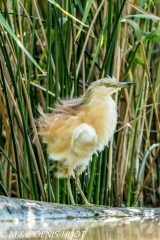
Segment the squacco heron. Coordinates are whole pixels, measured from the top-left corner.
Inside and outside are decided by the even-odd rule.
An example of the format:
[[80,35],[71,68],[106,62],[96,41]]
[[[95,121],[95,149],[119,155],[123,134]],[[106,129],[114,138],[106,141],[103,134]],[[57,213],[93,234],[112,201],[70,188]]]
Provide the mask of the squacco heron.
[[[115,101],[112,99],[111,95],[124,87],[135,84],[131,82],[116,82],[115,79],[108,78],[101,79],[94,82],[90,85],[82,97],[66,101],[60,101],[55,107],[52,114],[47,114],[41,113],[41,117],[39,119],[39,134],[42,138],[44,143],[48,144],[48,153],[51,159],[55,160],[60,162],[59,166],[59,170],[56,177],[67,178],[67,188],[72,204],[75,204],[71,189],[70,180],[71,176],[75,177],[75,181],[76,187],[82,197],[85,205],[90,205],[81,188],[79,180],[79,176],[86,168],[92,158],[92,154],[102,151],[114,134],[117,122],[117,109]],[[76,177],[75,174],[75,169],[76,171]]]

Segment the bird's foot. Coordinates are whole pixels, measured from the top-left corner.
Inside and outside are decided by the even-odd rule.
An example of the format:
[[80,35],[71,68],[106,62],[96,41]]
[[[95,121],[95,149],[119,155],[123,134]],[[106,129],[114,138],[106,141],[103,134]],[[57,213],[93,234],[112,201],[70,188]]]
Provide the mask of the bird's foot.
[[102,205],[90,203],[86,198],[82,200],[84,200],[84,205],[87,207],[101,207],[106,208],[104,207],[108,208],[109,206]]
[[102,216],[100,212],[99,211],[95,211],[98,210],[98,207],[100,211],[100,207],[101,208],[105,209],[103,208],[109,208],[109,206],[102,205],[94,204],[87,202],[84,203],[86,204],[82,206],[86,207],[87,210],[89,208],[93,213],[95,217],[101,217]]
[[87,202],[86,201],[84,205],[81,205],[88,210],[89,208],[90,210],[94,215],[96,217],[100,216],[100,213],[98,212],[94,209],[95,205],[91,203]]
[[84,206],[89,207],[94,207],[95,205],[87,201],[85,201]]
[[93,207],[100,207],[105,208],[109,208],[111,206],[102,205],[96,204],[92,204]]

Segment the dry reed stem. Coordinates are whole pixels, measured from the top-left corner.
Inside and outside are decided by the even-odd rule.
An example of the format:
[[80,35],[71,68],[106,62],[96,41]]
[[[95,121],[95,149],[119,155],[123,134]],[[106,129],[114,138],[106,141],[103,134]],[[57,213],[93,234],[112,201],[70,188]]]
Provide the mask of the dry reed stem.
[[[141,50],[142,54],[145,64],[147,74],[151,96],[154,108],[155,115],[156,121],[158,127],[159,135],[160,133],[160,126],[158,114],[157,108],[154,95],[152,83],[150,78],[150,74],[148,66],[146,57],[144,49],[142,42],[140,42]],[[150,166],[146,176],[143,182],[143,184],[142,184],[137,197],[135,200],[133,205],[135,205],[138,200],[145,185],[151,172],[154,165],[154,163],[157,157],[160,150],[160,146],[159,146],[156,151],[155,155],[150,164]],[[154,178],[152,174],[152,183],[154,183],[153,177]],[[154,197],[155,199],[155,194]]]
[[[23,5],[21,1],[19,0],[20,5],[26,16],[29,23],[32,28],[33,26],[33,24],[31,20],[30,19],[29,15]],[[38,35],[37,31],[35,29],[35,32],[34,32],[39,44],[42,51],[43,52],[44,52],[44,48],[41,40]],[[47,59],[46,55],[45,58]]]
[[[48,51],[48,42],[44,28],[41,20],[41,16],[40,16],[36,1],[34,0],[32,1],[33,5],[33,6],[35,10],[38,20],[40,29],[41,29],[44,40]],[[53,72],[55,75],[55,65],[52,57],[51,55],[51,60]],[[53,77],[53,79],[55,83],[55,79]]]
[[[38,159],[41,167],[41,176],[40,176],[38,167],[37,169],[36,167],[36,172],[42,194],[42,196],[44,200],[46,199],[42,182],[41,181],[42,179],[44,183],[45,181],[45,179],[43,171],[43,166],[44,164],[45,166],[45,162],[42,149],[40,144],[38,136],[37,131],[34,120],[33,115],[31,108],[30,101],[28,98],[28,93],[27,95],[26,87],[23,81],[22,76],[20,76],[20,81],[21,79],[22,86],[24,93],[29,114],[33,131],[34,135],[36,139],[36,141],[35,145],[37,149],[38,157],[39,155]],[[17,66],[17,60],[11,45],[8,38],[7,34],[5,34],[6,39],[10,50],[12,54],[14,61],[16,68]],[[32,157],[34,164],[35,168],[37,165],[36,160],[34,156],[34,152],[32,151],[31,150]],[[20,114],[18,110],[17,104],[16,104],[14,100],[13,102],[15,105],[15,110],[16,108],[20,121],[21,119]],[[10,95],[12,99],[14,98],[9,90]],[[2,29],[4,33],[5,33],[4,28],[1,26]],[[32,148],[30,143],[30,145],[30,151]],[[28,141],[30,142],[29,138]],[[42,163],[43,161],[43,164]]]
[[88,33],[87,33],[85,41],[83,45],[83,49],[82,49],[78,64],[77,63],[76,74],[76,79],[78,76],[81,64],[83,57],[86,47],[86,46],[88,42],[88,40],[90,36],[91,31],[98,15],[98,14],[102,7],[105,1],[106,0],[103,0],[100,5],[99,8],[98,8],[96,13],[89,28]]
[[[24,46],[23,35],[21,21],[20,11],[19,0],[17,2],[18,17],[18,21],[20,34],[20,39],[23,46]],[[26,63],[24,51],[21,51],[22,57],[22,63],[24,70],[24,77],[27,81],[27,76]]]

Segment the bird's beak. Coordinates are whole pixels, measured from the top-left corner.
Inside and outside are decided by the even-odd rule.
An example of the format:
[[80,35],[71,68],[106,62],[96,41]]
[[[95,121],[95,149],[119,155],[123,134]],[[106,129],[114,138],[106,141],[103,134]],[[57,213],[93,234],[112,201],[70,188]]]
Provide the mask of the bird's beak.
[[135,82],[116,82],[114,83],[113,83],[112,87],[118,88],[122,88],[127,87],[133,85],[135,85]]

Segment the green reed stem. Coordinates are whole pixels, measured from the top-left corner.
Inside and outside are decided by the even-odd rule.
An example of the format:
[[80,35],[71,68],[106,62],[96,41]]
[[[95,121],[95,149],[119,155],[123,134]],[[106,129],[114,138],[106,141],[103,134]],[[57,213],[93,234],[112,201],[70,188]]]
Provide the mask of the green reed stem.
[[91,198],[93,197],[93,187],[94,177],[96,166],[96,164],[97,156],[94,154],[92,159],[91,166],[90,178],[88,188],[87,200],[90,202],[91,202]]

